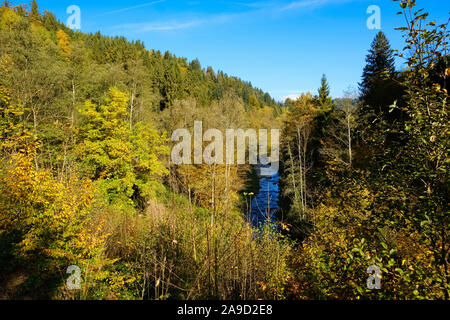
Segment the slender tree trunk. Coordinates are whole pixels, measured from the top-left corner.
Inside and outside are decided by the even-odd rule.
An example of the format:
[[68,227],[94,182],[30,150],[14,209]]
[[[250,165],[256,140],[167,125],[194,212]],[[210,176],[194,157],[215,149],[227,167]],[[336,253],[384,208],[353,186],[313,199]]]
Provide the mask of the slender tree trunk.
[[294,192],[294,201],[297,202],[298,200],[297,190],[296,183],[295,174],[295,170],[294,161],[291,148],[290,143],[288,143],[288,152],[290,160],[291,166],[291,173],[293,186]]
[[297,132],[298,144],[297,146],[298,150],[299,166],[300,184],[301,204],[302,208],[301,209],[302,219],[304,218],[303,217],[306,205],[305,182],[304,177],[305,179],[305,171],[304,173],[305,166],[303,154],[304,154],[304,146],[302,137],[299,126],[298,128],[297,126]]
[[[37,112],[36,107],[32,107],[33,119],[34,134],[37,136]],[[38,152],[36,149],[34,157],[35,167],[37,171],[39,169],[38,158]]]
[[228,174],[228,164],[225,164],[225,215],[227,215],[228,211],[228,179],[229,175]]
[[216,169],[216,165],[214,165],[213,168],[212,178],[211,191],[211,207],[212,211],[211,218],[211,226],[213,226],[214,222],[214,217],[216,205],[215,207],[215,194],[216,190],[215,181]]
[[304,198],[304,213],[308,207],[308,198],[307,179],[307,174],[308,168],[307,161],[308,141],[309,135],[305,135],[303,138],[304,145],[303,146],[303,178]]
[[71,120],[71,126],[73,129],[74,125],[74,117],[76,105],[76,92],[74,80],[72,78],[72,103]]
[[353,162],[352,155],[352,144],[351,129],[350,114],[347,114],[347,125],[348,143],[348,149],[349,155],[350,167],[352,167],[352,160]]
[[129,121],[130,125],[130,132],[133,128],[133,120],[134,104],[135,97],[135,93],[134,90],[131,96],[130,111],[130,117]]

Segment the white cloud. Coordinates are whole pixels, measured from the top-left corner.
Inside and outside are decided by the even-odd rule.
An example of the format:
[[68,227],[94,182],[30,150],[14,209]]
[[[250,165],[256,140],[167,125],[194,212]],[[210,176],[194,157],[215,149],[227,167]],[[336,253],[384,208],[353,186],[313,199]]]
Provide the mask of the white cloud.
[[202,20],[193,20],[189,21],[182,22],[178,21],[172,21],[161,23],[143,23],[131,24],[121,25],[114,28],[125,29],[131,31],[140,33],[144,32],[159,31],[165,31],[180,30],[189,28],[197,26],[203,24]]
[[234,5],[252,8],[259,8],[259,9],[263,8],[267,8],[272,7],[276,5],[276,2],[272,1],[257,1],[255,2],[249,2],[251,3],[243,2],[229,2],[230,4],[234,4]]
[[114,14],[132,10],[136,9],[153,5],[167,1],[165,0],[157,0],[159,1],[154,1],[130,7],[109,11],[101,15],[102,16]]
[[187,19],[175,19],[156,22],[146,22],[142,23],[126,24],[113,27],[113,28],[118,29],[123,29],[132,32],[141,33],[145,32],[160,31],[170,31],[187,29],[200,26],[206,24],[220,23],[224,23],[239,15],[235,14],[222,14],[206,17],[195,18]]
[[285,6],[280,8],[280,11],[285,11],[304,8],[313,8],[330,4],[339,4],[348,2],[365,1],[363,0],[302,0],[298,1],[294,1],[289,4]]
[[[146,32],[170,31],[187,29],[209,24],[226,23],[234,19],[248,17],[251,15],[269,14],[275,12],[281,12],[303,8],[313,8],[329,4],[337,4],[346,2],[363,1],[368,0],[297,0],[283,6],[279,2],[273,1],[258,1],[246,3],[244,2],[227,2],[232,4],[249,7],[251,10],[244,12],[240,12],[193,17],[189,19],[185,18],[179,18],[169,19],[162,21],[157,21],[126,24],[115,26],[112,29],[124,29],[129,32],[141,33]],[[167,1],[165,0],[159,0],[140,5],[108,12],[107,14],[117,13],[155,4]],[[190,4],[196,4],[195,1]]]
[[289,94],[291,95],[284,96],[277,99],[279,101],[277,102],[281,102],[283,103],[288,99],[293,100],[297,100],[300,96],[300,94]]
[[325,0],[307,0],[303,1],[298,1],[292,2],[286,6],[283,7],[279,10],[284,11],[293,9],[302,8],[316,6],[324,4],[324,3],[328,1]]

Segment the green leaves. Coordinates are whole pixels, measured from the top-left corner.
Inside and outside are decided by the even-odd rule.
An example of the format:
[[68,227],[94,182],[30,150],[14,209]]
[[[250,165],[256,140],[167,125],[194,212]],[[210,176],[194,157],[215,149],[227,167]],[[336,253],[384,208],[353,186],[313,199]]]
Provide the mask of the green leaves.
[[160,161],[159,157],[168,154],[167,139],[149,126],[138,123],[131,130],[128,122],[129,116],[128,112],[129,96],[115,88],[111,88],[104,104],[97,105],[89,101],[80,109],[80,113],[83,117],[80,133],[81,144],[77,148],[77,154],[82,162],[81,166],[86,176],[92,179],[101,181],[100,185],[112,202],[121,199],[128,203],[133,196],[142,199],[148,198],[151,192],[147,185],[152,179],[167,174],[167,170]]

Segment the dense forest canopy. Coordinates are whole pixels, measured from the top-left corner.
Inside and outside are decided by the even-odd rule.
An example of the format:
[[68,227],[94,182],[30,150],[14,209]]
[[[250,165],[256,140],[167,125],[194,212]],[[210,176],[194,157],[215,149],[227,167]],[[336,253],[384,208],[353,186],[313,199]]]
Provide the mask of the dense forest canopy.
[[[449,299],[450,285],[449,254],[449,160],[448,93],[450,76],[447,25],[434,22],[411,0],[399,1],[400,12],[407,22],[397,30],[404,34],[405,50],[394,52],[385,34],[379,31],[369,49],[358,92],[347,92],[344,97],[332,99],[327,77],[323,75],[317,94],[308,92],[280,105],[268,94],[239,79],[172,54],[149,50],[142,42],[73,31],[58,21],[49,11],[41,12],[35,0],[27,6],[4,1],[0,8],[0,299],[237,299]],[[254,227],[249,220],[255,194],[260,192],[255,167],[249,165],[221,164],[175,165],[170,157],[172,132],[182,127],[192,131],[195,121],[203,121],[204,128],[231,129],[244,128],[281,130],[280,208],[277,219]],[[80,282],[75,291],[67,285],[69,265],[78,270]],[[396,55],[406,60],[404,70],[396,70],[393,62]],[[373,282],[382,284],[381,289],[366,285],[372,270],[377,270]]]

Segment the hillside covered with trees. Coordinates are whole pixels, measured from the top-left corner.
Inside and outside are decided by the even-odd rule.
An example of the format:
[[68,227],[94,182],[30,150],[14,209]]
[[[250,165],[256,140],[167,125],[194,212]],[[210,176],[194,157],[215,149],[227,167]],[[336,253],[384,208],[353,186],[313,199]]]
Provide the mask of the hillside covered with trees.
[[[448,95],[450,74],[447,25],[433,21],[410,0],[399,1],[400,12],[405,18],[405,27],[399,26],[405,40],[405,49],[395,53],[384,33],[379,32],[371,45],[358,92],[348,92],[344,98],[333,99],[325,74],[317,93],[303,93],[298,99],[279,104],[268,94],[235,77],[172,54],[153,51],[140,42],[72,31],[33,0],[28,7],[4,1],[0,8],[0,299],[151,299],[229,299],[234,300],[281,299],[449,299],[450,287],[449,252],[449,158]],[[181,127],[193,131],[194,121],[202,121],[204,128],[231,129],[281,129],[280,208],[276,221],[255,227],[250,220],[252,197],[259,192],[255,167],[250,165],[218,164],[175,165],[171,160],[172,133]],[[78,267],[81,285],[76,291],[67,287],[68,266]],[[368,267],[378,267],[381,290],[367,288]],[[405,60],[404,68],[396,71],[394,57]]]

